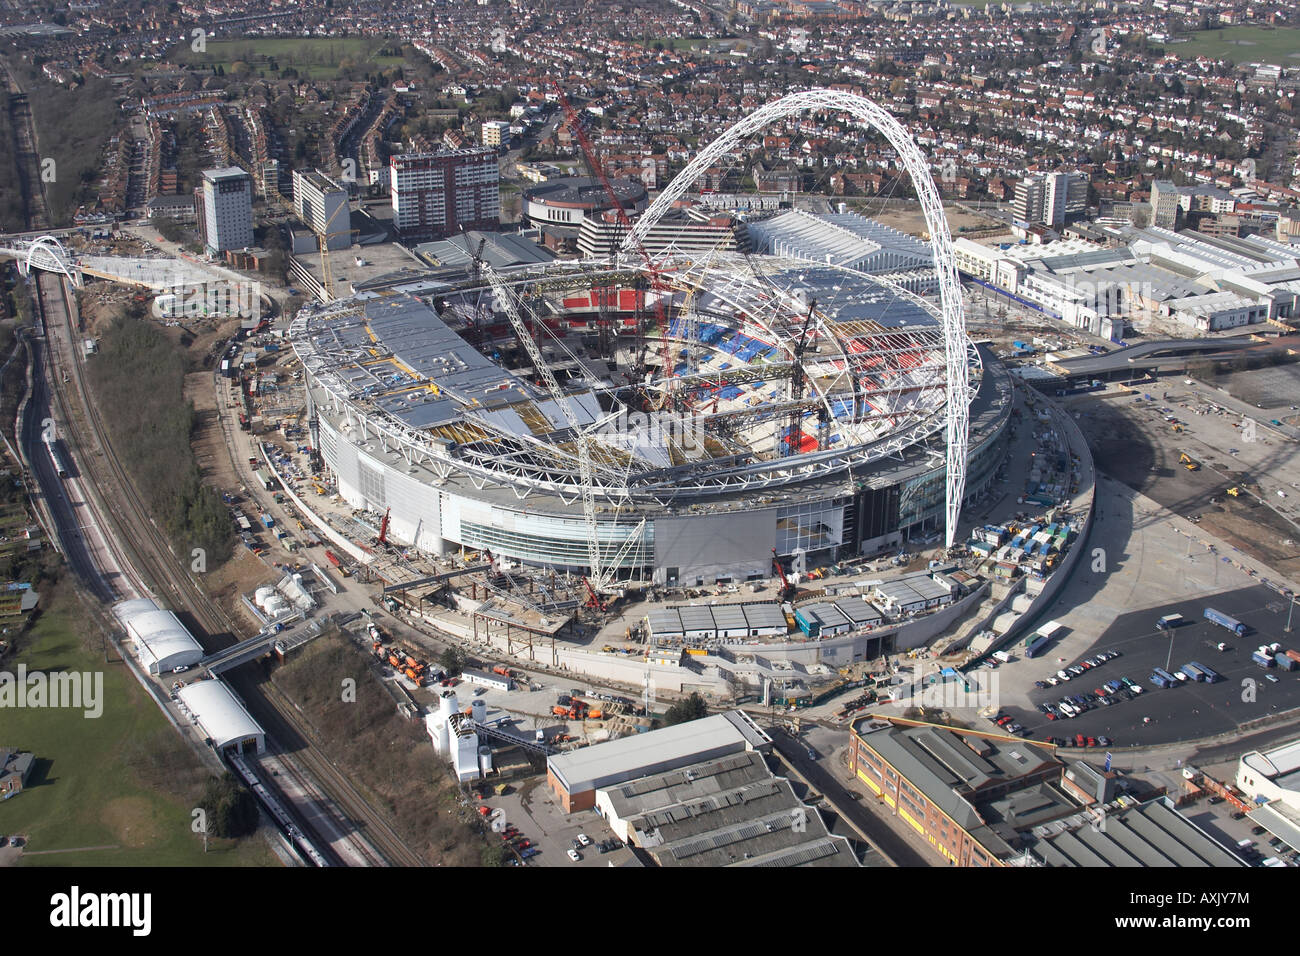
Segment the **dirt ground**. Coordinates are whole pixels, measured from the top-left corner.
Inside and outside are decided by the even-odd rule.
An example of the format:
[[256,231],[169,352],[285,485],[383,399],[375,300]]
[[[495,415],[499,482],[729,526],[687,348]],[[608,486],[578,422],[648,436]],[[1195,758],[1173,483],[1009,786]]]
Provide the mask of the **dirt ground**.
[[1247,494],[1236,498],[1226,495],[1227,489],[1235,485],[1248,492],[1251,487],[1249,476],[1229,455],[1202,456],[1203,468],[1192,473],[1180,464],[1177,440],[1172,434],[1168,440],[1153,438],[1148,425],[1132,412],[1131,403],[1118,399],[1105,399],[1071,405],[1074,410],[1087,410],[1078,421],[1087,436],[1098,469],[1182,516],[1200,516],[1198,526],[1292,578],[1300,576],[1300,536],[1288,522]]

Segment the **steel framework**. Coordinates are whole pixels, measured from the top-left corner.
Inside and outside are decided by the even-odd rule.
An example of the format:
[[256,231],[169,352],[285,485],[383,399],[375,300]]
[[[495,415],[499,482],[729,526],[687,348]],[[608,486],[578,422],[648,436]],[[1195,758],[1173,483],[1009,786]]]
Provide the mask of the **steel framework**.
[[970,383],[963,305],[950,233],[939,196],[925,156],[901,124],[884,109],[866,98],[845,92],[828,90],[808,90],[793,93],[763,106],[736,123],[701,151],[652,203],[624,239],[619,252],[624,257],[639,247],[656,223],[693,184],[702,173],[746,139],[775,122],[806,111],[837,111],[847,113],[880,132],[896,151],[916,190],[929,232],[939,286],[940,309],[944,338],[947,376],[946,465],[946,545],[954,545],[965,486],[968,449],[969,404],[974,395]]

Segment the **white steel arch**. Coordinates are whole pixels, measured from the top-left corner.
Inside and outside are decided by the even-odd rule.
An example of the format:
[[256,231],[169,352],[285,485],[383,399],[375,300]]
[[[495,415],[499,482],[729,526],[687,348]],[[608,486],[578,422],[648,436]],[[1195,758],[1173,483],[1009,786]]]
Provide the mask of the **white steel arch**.
[[31,241],[28,246],[25,262],[26,271],[30,273],[33,265],[45,271],[58,272],[64,275],[76,286],[81,286],[81,277],[66,249],[56,237],[49,235],[43,235]]
[[832,110],[848,113],[879,131],[896,151],[913,182],[929,232],[939,287],[940,308],[945,344],[948,395],[946,439],[946,546],[954,544],[966,481],[969,405],[973,394],[970,384],[963,304],[950,233],[943,211],[941,199],[930,173],[927,159],[905,128],[890,113],[868,99],[846,92],[823,90],[798,91],[762,106],[732,126],[705,148],[672,181],[639,218],[621,243],[620,254],[629,255],[644,241],[650,230],[703,172],[741,142],[776,121],[802,112]]

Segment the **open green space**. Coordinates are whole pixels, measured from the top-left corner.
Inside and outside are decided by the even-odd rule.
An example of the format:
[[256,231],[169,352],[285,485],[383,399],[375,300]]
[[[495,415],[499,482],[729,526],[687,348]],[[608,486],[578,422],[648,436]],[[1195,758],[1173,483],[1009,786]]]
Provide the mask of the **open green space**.
[[1184,59],[1193,59],[1199,56],[1231,60],[1235,63],[1261,62],[1288,67],[1300,67],[1300,28],[1287,27],[1234,26],[1197,32],[1190,35],[1187,41],[1169,44],[1163,49]]
[[400,53],[400,40],[374,37],[299,38],[282,37],[208,41],[204,50],[195,52],[188,43],[178,46],[170,55],[171,62],[191,66],[221,67],[227,75],[237,75],[246,69],[248,73],[277,72],[292,68],[302,76],[313,79],[330,79],[346,68],[365,70],[371,68],[386,70],[404,64],[404,58]]
[[103,673],[102,716],[89,719],[84,708],[7,708],[0,712],[4,745],[34,752],[37,763],[26,790],[0,804],[0,834],[25,834],[29,844],[21,865],[60,866],[272,865],[278,862],[260,836],[237,841],[212,839],[205,855],[201,837],[191,831],[191,811],[209,773],[155,706],[124,663],[111,653],[107,664],[97,636],[87,639],[91,629],[79,601],[66,584],[42,594],[43,613],[3,666],[14,674],[20,661],[29,669]]

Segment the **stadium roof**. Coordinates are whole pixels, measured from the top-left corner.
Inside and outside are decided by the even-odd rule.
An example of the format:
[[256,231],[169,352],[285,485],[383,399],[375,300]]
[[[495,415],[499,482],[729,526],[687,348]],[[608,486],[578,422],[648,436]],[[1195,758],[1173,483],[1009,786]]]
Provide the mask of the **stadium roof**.
[[855,213],[821,214],[792,210],[768,219],[751,222],[746,226],[752,241],[762,251],[871,271],[884,267],[890,270],[931,265],[934,258],[928,245],[911,236]]

